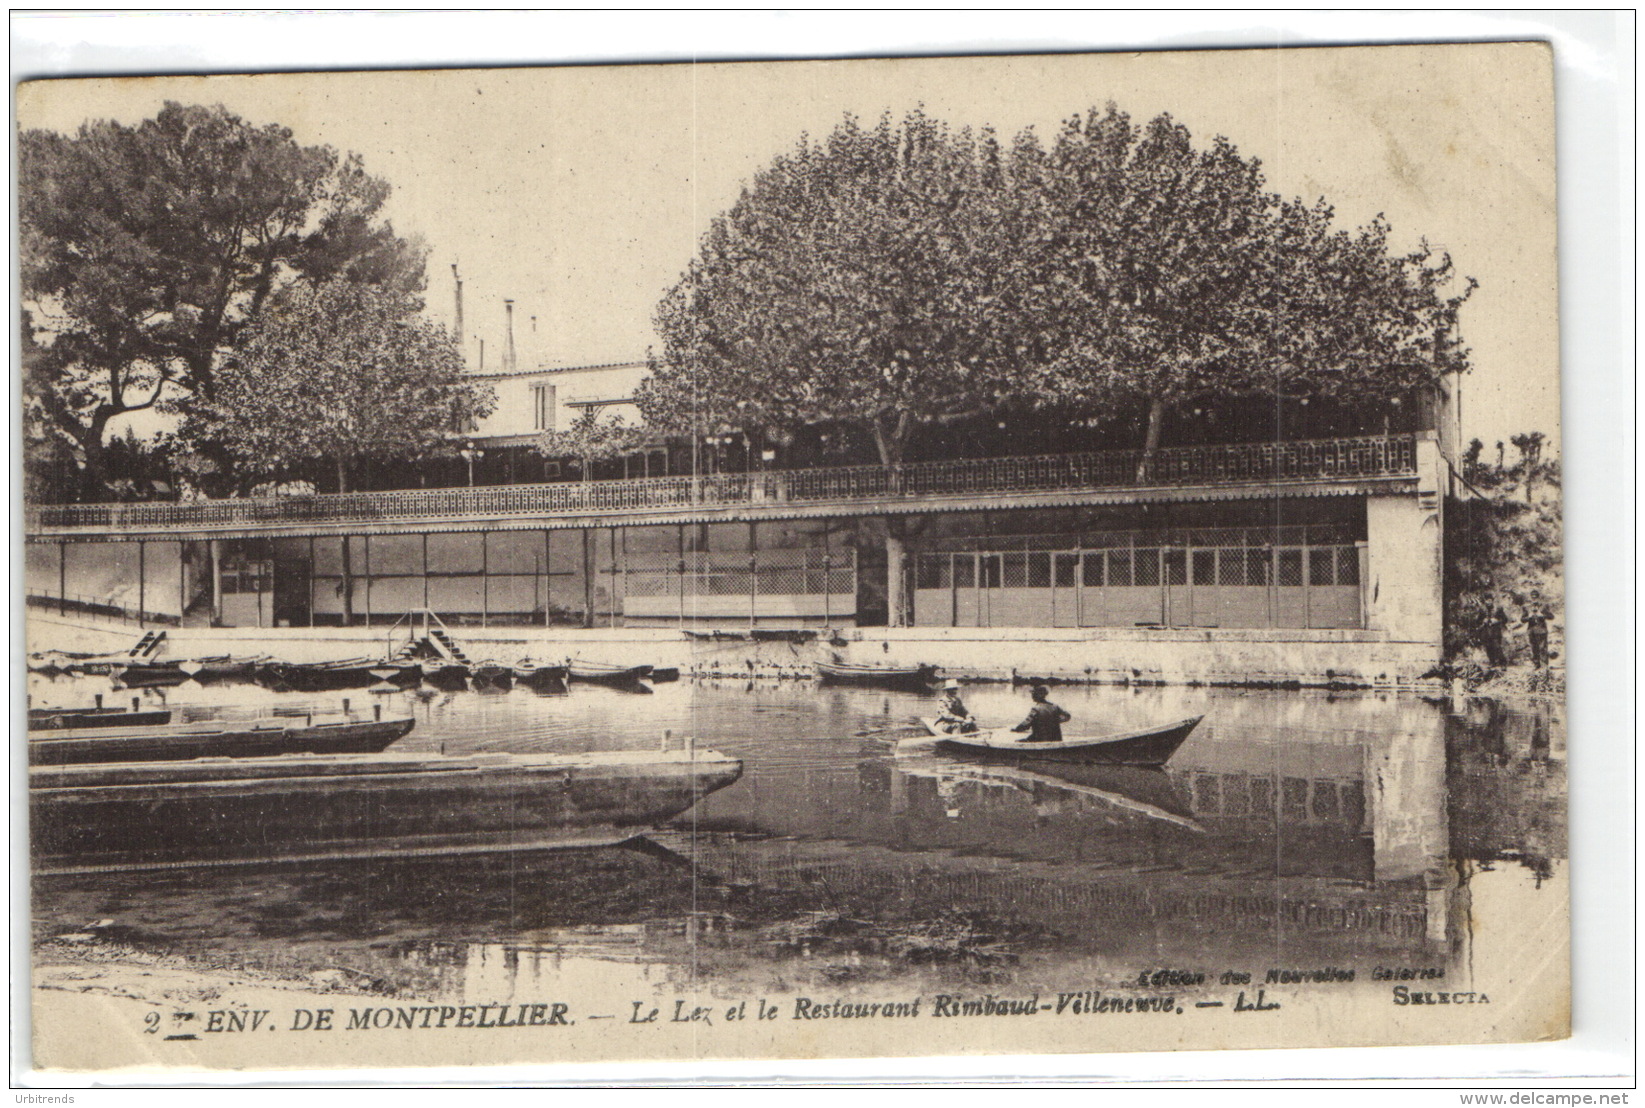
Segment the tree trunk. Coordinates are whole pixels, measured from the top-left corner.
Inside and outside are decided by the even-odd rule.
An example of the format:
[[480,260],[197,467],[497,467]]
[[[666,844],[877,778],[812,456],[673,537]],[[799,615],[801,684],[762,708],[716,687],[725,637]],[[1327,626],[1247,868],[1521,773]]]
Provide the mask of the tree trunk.
[[1146,482],[1151,476],[1154,456],[1158,447],[1165,410],[1164,401],[1154,400],[1150,405],[1144,447],[1136,472],[1136,482],[1140,484]]
[[[353,600],[353,581],[351,561],[351,544],[349,535],[342,535],[341,540],[341,583],[344,626],[352,626],[354,617]],[[336,464],[339,493],[346,493],[348,489],[346,461],[340,457]]]
[[885,545],[887,568],[887,621],[889,626],[896,627],[907,626],[907,605],[904,586],[906,573],[907,556],[905,538],[899,533],[901,520],[888,518]]
[[582,562],[584,586],[584,601],[583,628],[594,628],[594,609],[595,589],[593,571],[593,555],[591,547],[592,528],[582,528]]
[[[893,515],[885,517],[886,533],[885,545],[887,582],[887,625],[894,627],[908,626],[908,617],[905,584],[908,554],[906,517]],[[899,495],[903,490],[901,467],[904,449],[911,427],[910,416],[906,411],[899,414],[894,428],[887,428],[877,419],[871,421],[876,444],[887,473],[886,492],[890,495]]]

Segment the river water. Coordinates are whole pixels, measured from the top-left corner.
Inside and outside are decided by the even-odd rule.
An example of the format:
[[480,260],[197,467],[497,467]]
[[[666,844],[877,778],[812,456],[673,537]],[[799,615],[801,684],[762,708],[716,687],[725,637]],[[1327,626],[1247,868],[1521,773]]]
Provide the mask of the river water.
[[[96,693],[171,706],[177,719],[378,702],[417,721],[398,749],[535,752],[656,748],[665,730],[745,760],[744,777],[655,833],[625,847],[435,859],[387,859],[36,878],[31,909],[38,942],[107,919],[102,933],[139,949],[182,955],[201,964],[264,968],[400,997],[493,999],[566,989],[718,992],[895,987],[1046,991],[1069,979],[1109,985],[1155,970],[1262,973],[1277,966],[1359,974],[1444,969],[1454,989],[1488,953],[1472,919],[1488,903],[1535,903],[1565,897],[1565,738],[1559,710],[1379,695],[1166,688],[1060,687],[1052,697],[1074,715],[1069,733],[1108,732],[1203,712],[1205,720],[1164,771],[1118,769],[1049,775],[973,764],[897,745],[934,697],[786,681],[678,681],[641,693],[581,684],[556,693],[420,689],[295,695],[240,683],[116,692],[107,679],[30,676],[33,706],[89,704]],[[976,685],[965,700],[986,724],[1018,721],[1029,703],[1023,689]]]

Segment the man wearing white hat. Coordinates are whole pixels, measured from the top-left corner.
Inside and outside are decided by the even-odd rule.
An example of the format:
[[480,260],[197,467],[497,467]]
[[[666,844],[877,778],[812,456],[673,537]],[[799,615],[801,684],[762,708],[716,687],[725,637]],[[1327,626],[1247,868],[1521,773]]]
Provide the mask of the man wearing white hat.
[[948,733],[972,733],[978,731],[978,726],[959,696],[960,683],[956,680],[951,679],[944,682],[942,699],[936,721],[939,728]]

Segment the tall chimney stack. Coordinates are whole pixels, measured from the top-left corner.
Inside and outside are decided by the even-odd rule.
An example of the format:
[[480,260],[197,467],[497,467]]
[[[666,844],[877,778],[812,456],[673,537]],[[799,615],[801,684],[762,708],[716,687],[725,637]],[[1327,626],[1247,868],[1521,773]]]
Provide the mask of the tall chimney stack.
[[516,369],[516,354],[513,327],[513,299],[505,299],[506,327],[506,342],[504,356],[504,372],[513,373]]
[[452,263],[455,291],[454,295],[455,303],[453,332],[460,349],[464,341],[464,323],[463,284],[458,272],[458,263]]

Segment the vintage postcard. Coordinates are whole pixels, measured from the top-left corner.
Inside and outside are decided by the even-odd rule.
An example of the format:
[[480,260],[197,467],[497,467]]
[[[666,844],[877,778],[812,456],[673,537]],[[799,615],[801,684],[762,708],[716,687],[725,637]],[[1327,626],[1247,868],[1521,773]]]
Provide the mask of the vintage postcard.
[[41,1070],[279,1069],[697,1059],[786,1059],[1517,1042],[1570,1034],[1564,619],[1552,55],[1542,43],[31,81],[17,89],[17,225],[24,411],[33,1060]]

